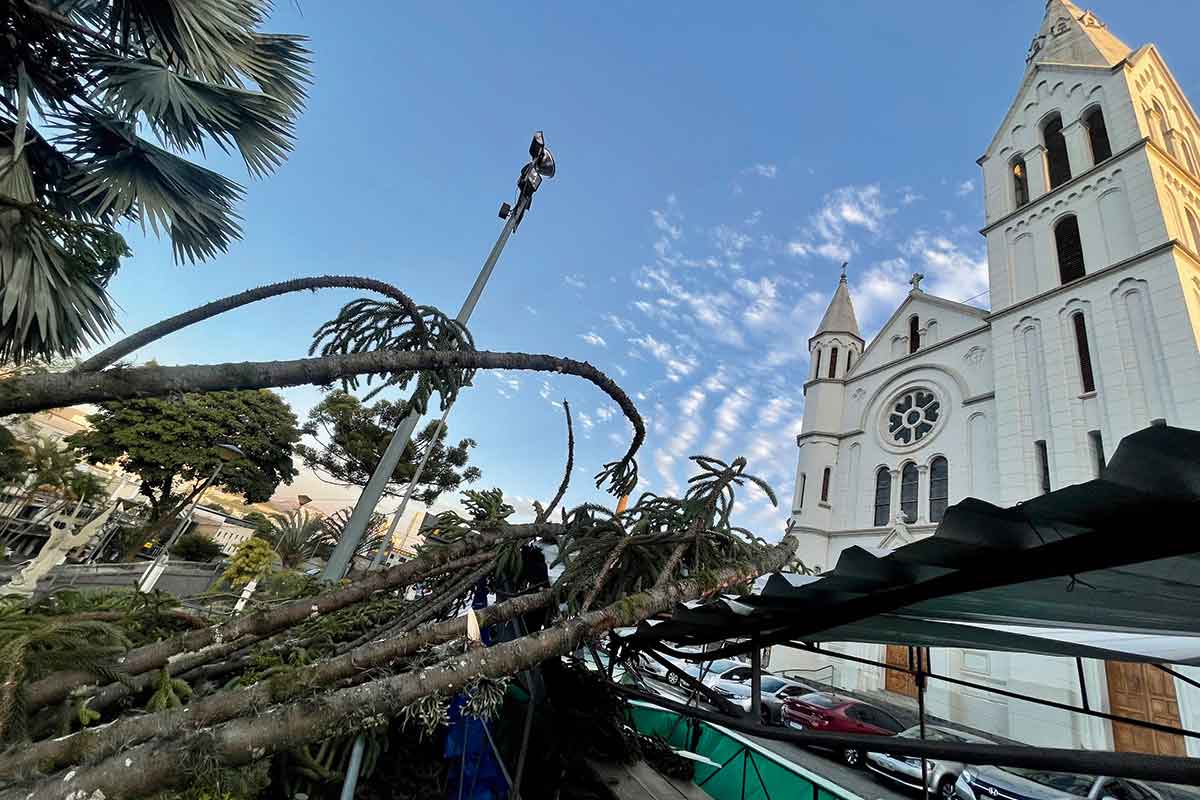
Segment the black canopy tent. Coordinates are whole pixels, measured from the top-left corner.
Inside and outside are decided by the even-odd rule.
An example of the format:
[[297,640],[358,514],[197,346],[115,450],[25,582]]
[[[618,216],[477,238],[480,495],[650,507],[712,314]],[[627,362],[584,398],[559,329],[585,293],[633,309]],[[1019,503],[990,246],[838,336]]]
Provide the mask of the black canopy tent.
[[[1200,432],[1154,425],[1123,439],[1102,478],[1058,490],[1006,509],[971,498],[951,507],[932,536],[889,552],[853,547],[842,553],[834,569],[817,577],[778,573],[761,582],[753,594],[679,605],[668,619],[649,621],[617,637],[622,650],[651,649],[696,661],[754,652],[770,644],[848,641],[979,649],[1142,662],[1200,665]],[[1112,774],[1200,782],[1200,760],[1134,754],[1063,751],[1063,768]],[[990,751],[1007,764],[1046,763],[1032,748],[1010,747]],[[675,650],[666,644],[720,645],[701,654]],[[917,749],[942,748],[953,758],[954,744],[920,742]],[[831,735],[785,732],[782,736],[802,741]],[[1114,720],[1114,715],[1076,709]]]

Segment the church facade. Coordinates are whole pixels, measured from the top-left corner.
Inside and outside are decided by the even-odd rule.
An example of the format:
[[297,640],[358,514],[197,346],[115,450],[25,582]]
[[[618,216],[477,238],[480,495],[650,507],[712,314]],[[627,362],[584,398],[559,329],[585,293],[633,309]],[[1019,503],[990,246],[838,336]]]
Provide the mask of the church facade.
[[[1200,120],[1153,44],[1132,51],[1093,14],[1066,0],[1048,0],[1044,21],[1028,52],[1025,79],[980,162],[985,199],[990,311],[923,292],[916,274],[912,291],[869,344],[860,333],[845,275],[809,344],[811,359],[789,528],[801,539],[798,557],[811,567],[830,568],[848,546],[890,549],[931,533],[948,506],[970,495],[1003,506],[1099,476],[1122,437],[1154,423],[1200,429]],[[931,713],[1035,744],[1184,753],[1183,739],[1160,742],[1098,720],[930,683]],[[1200,691],[1168,678],[1097,661],[1086,664],[1085,679],[1094,705],[1190,728],[1200,727]],[[933,651],[933,670],[1004,689],[1079,704],[1079,673],[1073,660],[956,650]],[[833,661],[837,685],[867,691],[909,692],[891,671]],[[842,650],[874,661],[908,660],[904,648],[848,643]],[[772,656],[776,668],[820,662],[793,651]],[[1185,745],[1192,755],[1200,755],[1195,740]]]

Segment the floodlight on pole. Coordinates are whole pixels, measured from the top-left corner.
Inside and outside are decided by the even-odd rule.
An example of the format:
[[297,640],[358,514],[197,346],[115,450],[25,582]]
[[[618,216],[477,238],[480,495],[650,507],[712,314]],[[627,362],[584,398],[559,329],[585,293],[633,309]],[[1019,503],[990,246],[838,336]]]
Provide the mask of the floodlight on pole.
[[[420,415],[413,411],[397,427],[380,461],[360,496],[322,573],[322,581],[338,582],[346,574],[353,555],[366,531],[371,517],[414,431]],[[509,238],[516,231],[544,178],[551,178],[557,170],[554,156],[546,146],[543,131],[536,131],[529,146],[530,161],[521,168],[517,182],[517,195],[514,206],[506,202],[501,205],[499,215],[506,223],[484,263],[456,318],[457,323],[466,325]],[[393,532],[420,475],[419,468],[410,481],[409,490],[395,514],[391,528]]]

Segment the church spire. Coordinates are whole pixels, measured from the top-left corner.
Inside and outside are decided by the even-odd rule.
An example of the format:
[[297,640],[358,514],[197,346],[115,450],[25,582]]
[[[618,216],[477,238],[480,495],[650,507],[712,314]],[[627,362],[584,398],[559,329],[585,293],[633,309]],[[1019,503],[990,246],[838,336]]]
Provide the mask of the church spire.
[[843,269],[838,286],[815,334],[817,336],[826,333],[848,333],[860,339],[861,337],[848,287],[844,264]]
[[1131,53],[1131,49],[1107,29],[1091,10],[1082,10],[1070,0],[1047,0],[1045,18],[1039,31],[1031,44],[1027,58],[1028,64],[1049,63],[1109,67],[1116,65]]

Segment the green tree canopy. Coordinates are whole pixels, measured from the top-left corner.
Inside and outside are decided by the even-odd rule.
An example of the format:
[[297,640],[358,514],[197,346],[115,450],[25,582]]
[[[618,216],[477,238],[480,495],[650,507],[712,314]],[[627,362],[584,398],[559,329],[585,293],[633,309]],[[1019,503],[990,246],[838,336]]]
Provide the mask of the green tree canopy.
[[183,395],[172,399],[144,399],[101,403],[99,412],[88,417],[92,428],[69,436],[67,442],[80,449],[90,463],[116,463],[141,479],[140,492],[151,502],[151,520],[157,520],[176,504],[176,487],[205,480],[221,461],[218,444],[229,443],[239,447],[246,455],[224,465],[216,485],[244,497],[247,503],[267,501],[281,482],[288,484],[297,473],[292,461],[293,448],[300,436],[295,415],[281,397],[267,389]]
[[24,479],[29,469],[29,464],[24,449],[14,435],[5,426],[0,426],[0,486],[17,483]]
[[200,533],[190,533],[180,537],[172,549],[171,554],[184,561],[208,562],[222,555],[222,549],[214,540]]
[[279,556],[285,569],[292,569],[312,555],[324,533],[324,523],[321,518],[310,514],[301,508],[289,514],[273,514],[270,531],[260,535],[271,543]]
[[[379,462],[393,432],[407,413],[406,404],[380,400],[368,406],[344,390],[331,391],[310,412],[302,431],[315,440],[316,445],[299,444],[296,449],[306,466],[327,482],[339,485],[365,485]],[[420,430],[409,444],[392,476],[386,491],[393,495],[402,494],[427,449],[433,448],[413,498],[430,506],[443,492],[457,490],[463,483],[472,483],[482,477],[479,468],[468,465],[470,449],[477,445],[473,439],[463,438],[456,446],[446,446],[447,428],[437,432],[438,423],[434,420]]]

